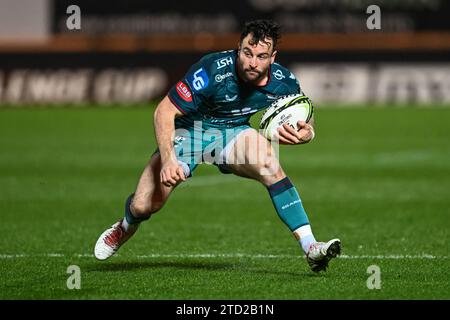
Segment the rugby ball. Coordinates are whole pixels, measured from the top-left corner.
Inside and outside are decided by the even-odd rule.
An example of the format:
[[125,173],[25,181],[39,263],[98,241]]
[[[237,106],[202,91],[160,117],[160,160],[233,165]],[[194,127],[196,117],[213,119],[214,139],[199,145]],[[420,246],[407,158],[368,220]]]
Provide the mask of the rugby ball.
[[265,137],[270,140],[272,139],[275,133],[277,133],[277,128],[284,125],[285,123],[297,130],[298,130],[297,122],[301,120],[307,122],[311,119],[313,112],[313,106],[311,100],[306,96],[302,94],[292,94],[294,95],[283,96],[271,104],[264,113],[260,122],[260,130]]

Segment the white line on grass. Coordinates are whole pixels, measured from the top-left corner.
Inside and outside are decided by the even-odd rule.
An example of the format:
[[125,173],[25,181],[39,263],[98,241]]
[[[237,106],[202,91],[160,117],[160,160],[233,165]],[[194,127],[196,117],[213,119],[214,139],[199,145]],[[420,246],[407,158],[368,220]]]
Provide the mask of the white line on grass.
[[[251,254],[210,254],[207,253],[203,254],[158,254],[142,255],[138,255],[137,258],[238,258],[261,259],[269,259],[292,258],[304,258],[304,255],[273,255]],[[447,256],[436,256],[428,254],[423,254],[419,255],[341,255],[337,258],[346,259],[379,259],[383,260],[396,259],[447,259]]]
[[[219,258],[236,258],[259,259],[281,259],[286,258],[290,259],[295,258],[304,258],[304,255],[273,255],[253,254],[233,253],[229,254],[213,253],[199,253],[195,254],[160,254],[138,255],[135,257],[142,259],[173,258],[177,259],[190,258],[206,258],[210,259]],[[344,259],[368,259],[391,260],[403,260],[414,259],[418,260],[441,259],[448,259],[448,256],[437,256],[429,254],[421,254],[417,255],[341,255],[337,258]],[[83,253],[85,254],[76,254],[46,253],[42,253],[38,254],[0,254],[0,259],[32,258],[34,257],[49,258],[73,257],[82,258],[94,258],[93,254]]]

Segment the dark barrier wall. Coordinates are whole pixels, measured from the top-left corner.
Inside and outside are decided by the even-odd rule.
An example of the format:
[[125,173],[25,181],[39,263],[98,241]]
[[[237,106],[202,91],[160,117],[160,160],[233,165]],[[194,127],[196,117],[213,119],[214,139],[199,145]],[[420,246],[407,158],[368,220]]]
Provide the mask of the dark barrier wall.
[[[72,104],[76,105],[86,103],[111,104],[121,104],[144,103],[164,95],[170,87],[180,79],[190,66],[201,57],[202,53],[67,53],[11,54],[2,53],[0,57],[0,105],[43,104]],[[422,103],[427,104],[450,103],[450,52],[397,52],[334,52],[306,53],[280,52],[277,61],[291,69],[300,81],[304,90],[319,102],[366,104],[367,103]]]

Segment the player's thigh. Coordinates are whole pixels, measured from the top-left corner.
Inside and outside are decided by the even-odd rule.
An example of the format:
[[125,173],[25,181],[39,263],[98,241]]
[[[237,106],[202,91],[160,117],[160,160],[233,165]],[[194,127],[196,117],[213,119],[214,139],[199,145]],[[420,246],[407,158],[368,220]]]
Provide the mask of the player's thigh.
[[133,200],[132,206],[141,211],[152,211],[155,209],[159,209],[165,202],[175,187],[167,187],[160,182],[161,158],[159,153],[155,153],[150,160],[143,171],[138,183]]
[[255,130],[253,129],[249,129],[239,135],[234,142],[233,146],[227,156],[226,165],[234,174],[241,176],[258,180],[266,184],[270,184],[272,181],[283,177],[284,173],[278,161],[278,145],[274,146],[264,137]]

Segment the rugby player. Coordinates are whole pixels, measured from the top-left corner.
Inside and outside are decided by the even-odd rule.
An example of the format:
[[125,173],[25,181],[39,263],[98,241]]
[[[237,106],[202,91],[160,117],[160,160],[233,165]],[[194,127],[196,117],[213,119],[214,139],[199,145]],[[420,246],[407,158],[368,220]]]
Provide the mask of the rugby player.
[[[242,31],[237,50],[226,51],[208,54],[195,63],[181,80],[173,86],[157,107],[154,114],[154,124],[158,148],[143,171],[135,191],[126,201],[124,217],[101,234],[94,248],[95,257],[100,260],[108,260],[136,231],[140,223],[148,219],[163,207],[172,191],[181,183],[191,177],[198,164],[210,161],[222,172],[256,180],[266,187],[279,217],[288,227],[301,246],[312,271],[317,272],[326,269],[330,260],[340,254],[342,244],[338,238],[325,242],[316,241],[311,229],[309,220],[296,189],[281,167],[272,144],[256,130],[250,127],[249,120],[253,114],[266,108],[279,97],[302,92],[298,81],[288,69],[275,62],[277,45],[280,35],[279,26],[271,20],[247,21]],[[279,143],[293,145],[307,143],[314,138],[313,118],[307,123],[299,120],[298,131],[286,125],[278,129],[277,139]]]

